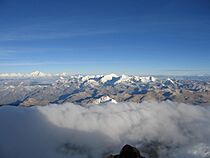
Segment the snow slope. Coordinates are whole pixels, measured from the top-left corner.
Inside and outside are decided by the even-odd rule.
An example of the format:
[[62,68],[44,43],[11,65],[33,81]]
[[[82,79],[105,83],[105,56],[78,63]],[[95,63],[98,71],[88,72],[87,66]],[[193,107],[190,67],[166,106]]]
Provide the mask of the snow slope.
[[112,103],[117,104],[117,101],[113,99],[108,96],[103,96],[99,98],[94,100],[92,103],[93,104],[97,104],[108,103]]

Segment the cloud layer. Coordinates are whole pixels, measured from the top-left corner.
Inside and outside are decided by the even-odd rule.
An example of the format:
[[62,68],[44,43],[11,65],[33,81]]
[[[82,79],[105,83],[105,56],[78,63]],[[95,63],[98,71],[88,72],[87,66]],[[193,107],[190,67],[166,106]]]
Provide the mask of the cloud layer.
[[72,104],[56,105],[51,105],[43,107],[22,108],[18,107],[5,106],[0,108],[0,157],[9,158],[19,157],[24,158],[41,158],[52,157],[56,158],[75,157],[91,157],[95,158],[102,157],[110,153],[118,153],[120,149],[124,144],[128,143],[142,149],[154,147],[156,151],[161,157],[180,158],[199,158],[210,157],[210,109],[197,106],[168,102],[160,103],[145,103],[140,104],[130,103],[108,104],[97,106],[90,106],[84,107]]

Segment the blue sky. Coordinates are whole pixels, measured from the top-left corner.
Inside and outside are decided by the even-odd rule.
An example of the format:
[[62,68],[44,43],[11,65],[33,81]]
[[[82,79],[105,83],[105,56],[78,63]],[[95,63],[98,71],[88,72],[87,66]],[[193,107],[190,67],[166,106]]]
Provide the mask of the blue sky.
[[163,75],[195,75],[210,74],[210,0],[113,0],[79,0],[75,1],[71,0],[64,0],[60,1],[50,0],[0,0],[0,72],[30,72],[36,70],[47,72],[61,72],[94,74],[99,73],[114,73]]

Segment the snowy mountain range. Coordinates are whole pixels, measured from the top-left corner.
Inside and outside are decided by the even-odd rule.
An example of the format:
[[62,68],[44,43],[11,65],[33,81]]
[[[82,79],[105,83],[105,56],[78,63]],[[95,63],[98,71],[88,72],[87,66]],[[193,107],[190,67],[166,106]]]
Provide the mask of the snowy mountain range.
[[[209,158],[210,152],[210,141],[209,137],[210,125],[210,110],[208,106],[210,105],[210,80],[208,77],[202,78],[186,77],[175,78],[167,76],[163,77],[124,75],[109,74],[107,75],[70,75],[66,73],[58,74],[48,74],[37,71],[27,74],[13,73],[15,74],[0,74],[0,114],[1,130],[0,139],[1,153],[7,153],[1,157],[11,158],[17,156],[17,152],[23,158],[34,157],[105,157],[107,153],[112,154],[117,148],[126,142],[132,142],[145,157],[156,158],[163,157],[174,158],[175,152],[179,157],[190,158]],[[98,151],[102,152],[98,155],[94,156]],[[42,154],[47,152],[47,156]]]
[[61,75],[61,76],[66,74],[64,73],[60,74],[56,74],[44,73],[39,71],[35,71],[31,73],[1,73],[0,76],[1,78],[4,77],[8,78],[17,77],[25,78],[30,77],[46,77],[57,76]]
[[66,73],[58,74],[50,74],[37,71],[27,74],[16,73],[8,74],[0,74],[0,105],[30,106],[37,105],[47,105],[51,103],[59,104],[69,102],[82,105],[91,104],[99,104],[109,102],[113,103],[122,102],[135,102],[139,103],[145,101],[155,101],[159,102],[168,100],[183,103],[188,103],[196,105],[209,105],[210,101],[210,80],[177,79],[173,78],[161,78],[150,76],[119,75],[114,74],[102,75],[70,75]]

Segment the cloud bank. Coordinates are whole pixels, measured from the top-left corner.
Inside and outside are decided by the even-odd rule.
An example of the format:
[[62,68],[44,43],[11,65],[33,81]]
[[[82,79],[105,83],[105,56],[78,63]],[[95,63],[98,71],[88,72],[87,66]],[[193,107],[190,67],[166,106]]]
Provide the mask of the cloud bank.
[[[41,107],[22,108],[18,107],[6,106],[0,107],[0,157],[7,158],[38,158],[44,158],[48,157],[59,158],[64,158],[68,157],[75,158],[84,158],[89,157],[96,158],[103,157],[110,153],[118,153],[122,146],[127,143],[136,146],[144,152],[146,156],[151,152],[156,152],[160,157],[177,158],[210,158],[210,109],[202,107],[169,102],[157,103],[149,103],[145,102],[140,104],[132,103],[105,104],[99,106],[93,105],[84,107],[70,103],[61,105],[52,105]],[[149,152],[145,150],[150,150]]]

